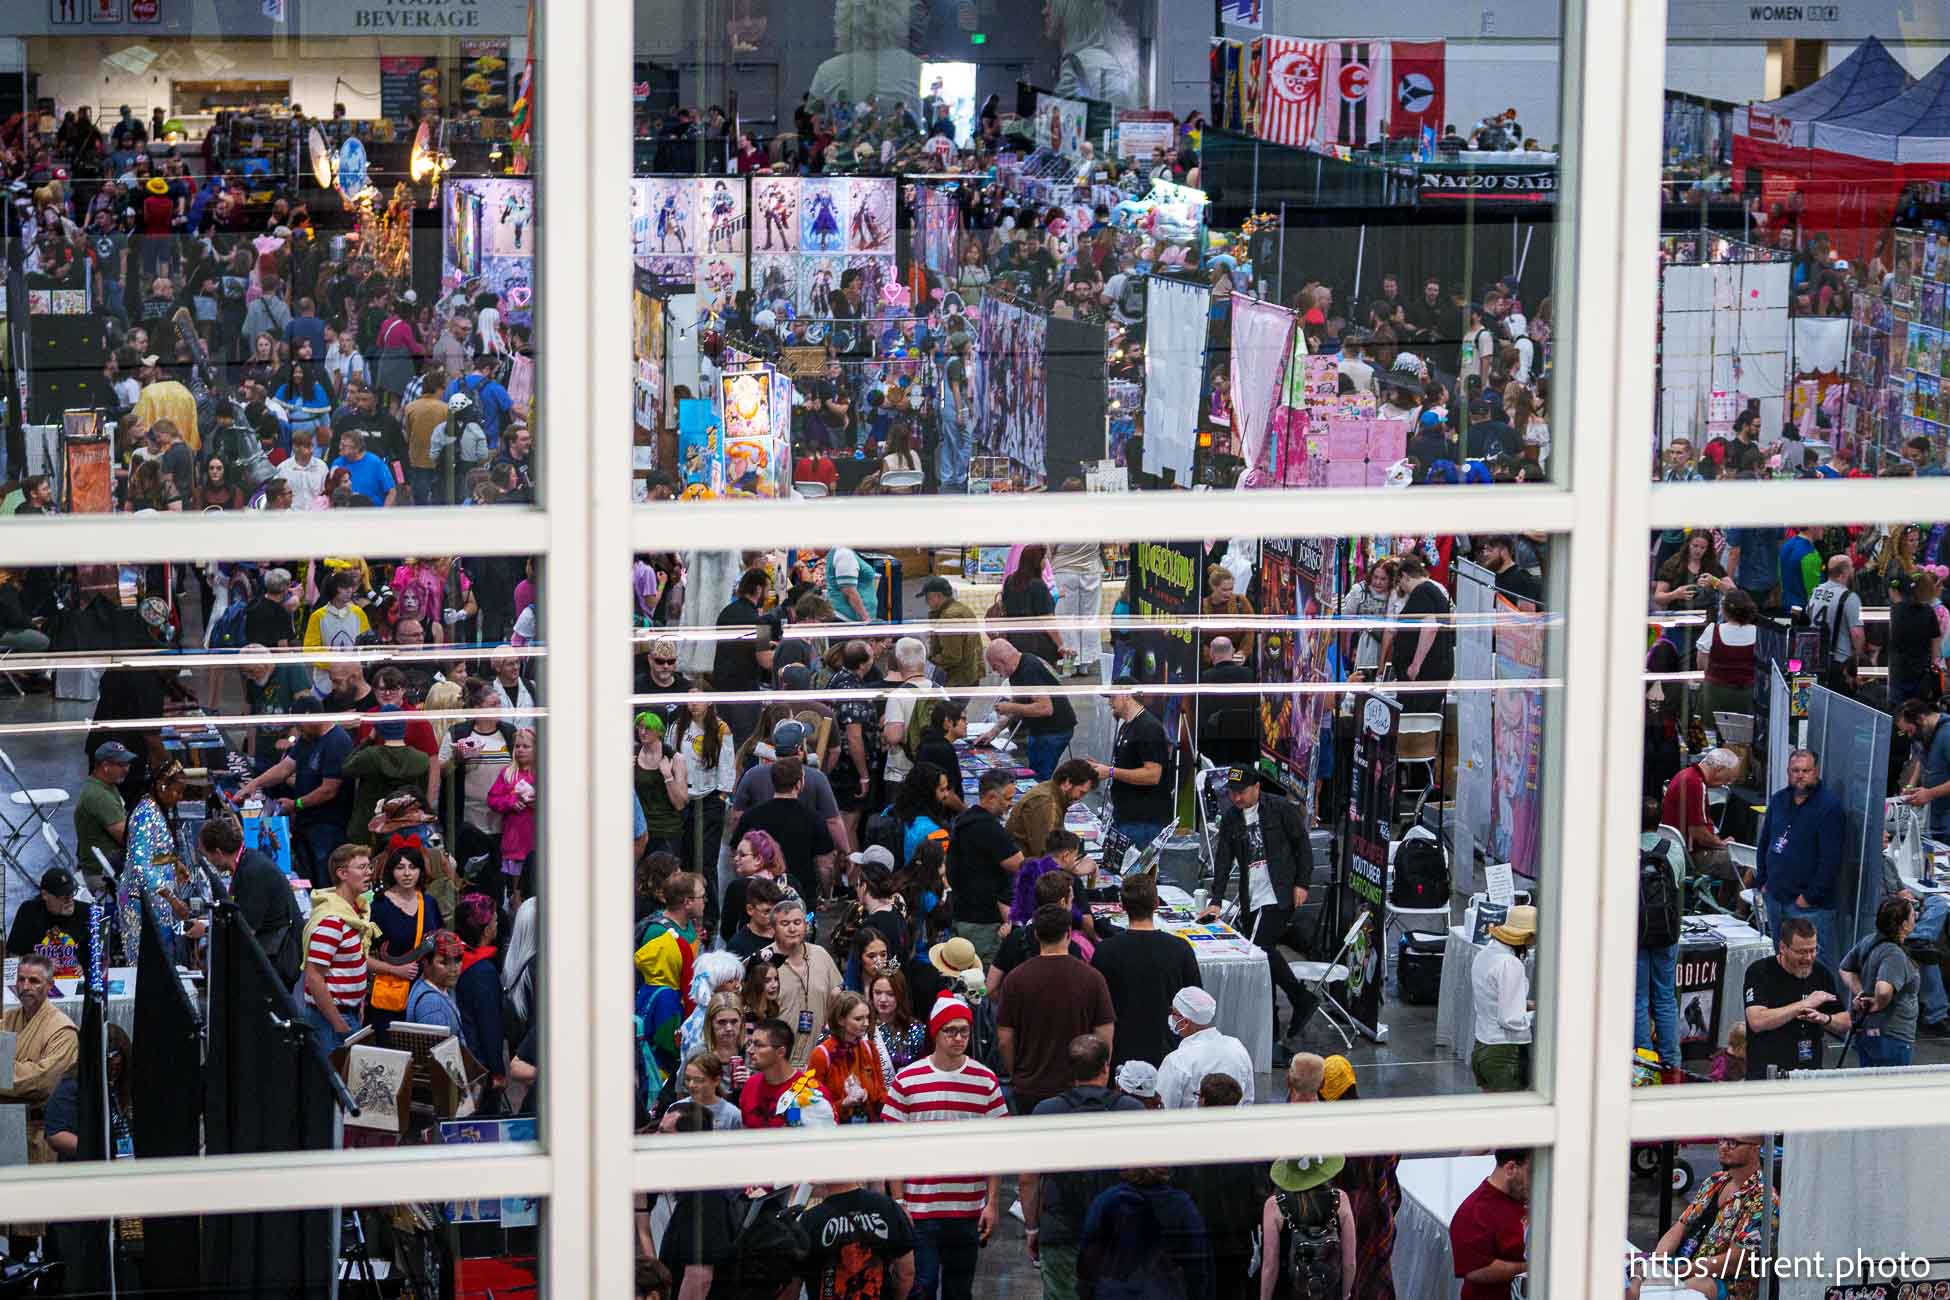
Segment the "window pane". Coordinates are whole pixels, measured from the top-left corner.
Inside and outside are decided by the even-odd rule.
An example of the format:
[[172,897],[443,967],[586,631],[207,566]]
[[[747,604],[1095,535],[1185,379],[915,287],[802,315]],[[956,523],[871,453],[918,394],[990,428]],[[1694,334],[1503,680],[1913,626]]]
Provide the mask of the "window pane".
[[750,5],[726,15],[673,0],[637,0],[632,211],[635,480],[640,499],[1163,489],[1215,486],[1362,487],[1391,481],[1541,481],[1562,459],[1565,430],[1552,434],[1553,312],[1558,154],[1558,24],[1554,6],[1500,23],[1438,8],[1381,16],[1360,5],[1108,3],[982,11],[898,4],[787,16]]
[[[538,1295],[542,1202],[532,1197],[452,1202],[413,1202],[284,1212],[129,1218],[34,1225],[11,1225],[15,1242],[42,1231],[42,1291],[111,1293],[126,1295],[237,1294],[270,1289],[282,1294],[325,1295],[341,1291],[413,1296],[506,1294]],[[476,1128],[493,1130],[523,1121],[479,1121]]]
[[[1772,1284],[1782,1297],[1820,1297],[1836,1289],[1923,1299],[1950,1287],[1939,1223],[1913,1197],[1950,1151],[1950,1139],[1942,1128],[1760,1133],[1730,1122],[1721,1137],[1639,1145],[1633,1151],[1627,1270],[1639,1300],[1696,1293],[1724,1278],[1729,1295],[1760,1295]],[[1723,1270],[1721,1260],[1730,1254],[1745,1267]],[[1716,1217],[1711,1200],[1728,1196]]]
[[1664,124],[1660,349],[1654,473],[1670,479],[1897,476],[1942,473],[1950,417],[1940,393],[1945,268],[1937,258],[1944,214],[1934,178],[1905,168],[1935,129],[1924,107],[1936,92],[1944,31],[1941,11],[1906,14],[1837,5],[1679,6],[1668,22]]
[[[1462,1275],[1487,1268],[1504,1276],[1521,1275],[1537,1223],[1529,1209],[1534,1175],[1541,1175],[1546,1153],[1514,1149],[1495,1153],[1406,1155],[1310,1154],[1254,1163],[1101,1168],[1036,1174],[1007,1171],[965,1179],[918,1178],[641,1194],[636,1198],[639,1266],[667,1269],[673,1291],[695,1269],[715,1266],[716,1274],[769,1283],[803,1277],[810,1294],[839,1294],[852,1277],[881,1293],[901,1294],[910,1275],[922,1294],[1063,1294],[1135,1287],[1165,1297],[1255,1297],[1277,1285],[1315,1285],[1319,1294],[1392,1294],[1406,1296],[1453,1294]],[[810,1204],[801,1217],[812,1250],[798,1266],[777,1252],[765,1258],[726,1240],[724,1222],[762,1198],[761,1218],[777,1206]],[[1087,1084],[1070,1093],[1063,1124],[1116,1132],[1121,1115],[1091,1113],[1135,1104]],[[1215,1078],[1210,1105],[1237,1104]],[[688,1133],[697,1119],[686,1114],[676,1129]]]
[[[1,305],[14,333],[8,361],[6,479],[52,478],[51,509],[77,513],[249,509],[282,479],[297,509],[533,501],[538,162],[531,137],[533,4],[501,0],[463,7],[352,6],[309,0],[215,7],[150,0],[53,0],[7,7],[0,36],[12,54],[0,79],[11,112],[26,107],[25,129],[11,135],[0,178],[15,184],[1,231],[12,275]],[[466,393],[458,415],[446,399]]]
[[1930,530],[1892,523],[1853,528],[1676,529],[1651,537],[1640,899],[1636,1043],[1642,1059],[1717,1079],[1763,1078],[1796,1070],[1950,1062],[1950,1022],[1936,955],[1950,901],[1950,801],[1939,797],[1950,780],[1950,728],[1940,728],[1942,609]]
[[[1068,1087],[1064,1049],[1075,1034],[1100,1031],[1123,1062],[1165,1068],[1170,1104],[1187,1106],[1197,1082],[1186,1062],[1223,1052],[1255,1101],[1278,1101],[1291,1054],[1346,1055],[1372,1097],[1523,1087],[1532,1035],[1526,962],[1548,866],[1545,779],[1561,620],[1536,610],[1563,552],[1543,537],[1240,539],[1213,547],[1162,543],[642,556],[638,566],[633,784],[638,822],[634,936],[640,1127],[683,1093],[689,1059],[708,1045],[729,1073],[705,1082],[776,1123],[776,1091],[794,1069],[826,1061],[828,1099],[846,1118],[891,1119],[899,1070],[924,1056],[941,996],[973,1003],[975,1057],[1006,1081],[1018,1114]],[[878,1046],[857,1096],[841,1064],[862,1027]],[[776,1016],[789,1042],[776,1068],[751,1031]],[[1493,906],[1530,905],[1490,940]],[[1199,1024],[1218,1030],[1187,1049],[1178,1040]],[[771,1092],[746,1080],[772,1067]]]
[[115,1081],[113,1133],[134,1158],[425,1144],[439,1139],[439,1124],[502,1097],[533,1115],[539,924],[535,736],[544,718],[538,570],[524,557],[395,559],[376,556],[11,569],[0,580],[0,646],[7,647],[0,728],[9,967],[5,1028],[16,1031],[14,1085],[0,1097],[27,1103],[26,1147],[9,1164],[70,1159],[45,1133],[99,1133],[102,1070]]

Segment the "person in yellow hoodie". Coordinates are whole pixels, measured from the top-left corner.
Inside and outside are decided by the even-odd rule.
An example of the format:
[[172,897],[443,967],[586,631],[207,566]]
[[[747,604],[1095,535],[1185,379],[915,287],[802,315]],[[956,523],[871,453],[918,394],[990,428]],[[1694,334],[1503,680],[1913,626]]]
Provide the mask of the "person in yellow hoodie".
[[310,913],[303,932],[304,970],[304,1012],[327,1051],[334,1050],[359,1027],[373,971],[412,981],[419,977],[418,961],[393,964],[371,957],[371,947],[380,930],[368,917],[365,897],[371,874],[370,849],[363,845],[341,844],[328,859],[326,874],[331,884],[312,893]]

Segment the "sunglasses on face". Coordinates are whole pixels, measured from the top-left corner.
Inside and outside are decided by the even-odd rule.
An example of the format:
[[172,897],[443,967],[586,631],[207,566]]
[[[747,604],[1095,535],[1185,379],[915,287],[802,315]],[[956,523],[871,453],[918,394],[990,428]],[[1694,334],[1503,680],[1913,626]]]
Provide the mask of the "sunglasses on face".
[[674,658],[653,657],[651,661],[653,664],[663,666],[675,666],[678,661]]

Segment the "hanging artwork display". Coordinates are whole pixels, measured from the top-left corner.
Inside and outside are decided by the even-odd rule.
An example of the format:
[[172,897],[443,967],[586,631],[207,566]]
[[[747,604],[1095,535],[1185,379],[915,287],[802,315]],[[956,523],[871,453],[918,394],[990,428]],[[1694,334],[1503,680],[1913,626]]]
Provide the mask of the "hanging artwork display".
[[1047,457],[1046,316],[990,294],[981,304],[978,327],[978,365],[976,399],[980,429],[977,446],[986,454],[1007,457],[1035,480],[1041,480]]
[[774,423],[777,411],[772,394],[774,375],[768,366],[725,375],[722,381],[724,481],[726,493],[734,495],[775,496],[777,491],[779,463],[784,453]]
[[847,203],[849,183],[844,180],[815,178],[801,181],[799,247],[806,252],[838,253],[844,250]]
[[655,278],[639,270],[632,301],[632,350],[636,369],[633,387],[633,408],[635,425],[640,429],[655,433],[661,426],[664,397],[665,335],[666,302],[653,290]]
[[799,216],[800,180],[789,177],[760,177],[753,182],[751,198],[752,252],[796,252],[799,246]]
[[1234,293],[1232,303],[1232,333],[1230,359],[1231,422],[1247,469],[1269,469],[1270,433],[1273,413],[1279,404],[1297,319],[1290,310],[1248,295]]
[[[1269,538],[1262,540],[1256,598],[1260,615],[1269,618],[1293,618],[1296,608],[1297,539]],[[1263,752],[1282,767],[1292,771],[1296,697],[1290,693],[1269,691],[1258,696],[1261,713],[1261,741]],[[1281,626],[1264,629],[1259,639],[1259,680],[1270,683],[1294,681],[1298,640],[1294,628]]]
[[681,499],[692,500],[713,499],[722,495],[724,490],[724,466],[722,433],[716,403],[706,399],[686,399],[679,403],[679,432],[678,455]]
[[707,179],[692,186],[696,207],[694,230],[701,232],[701,251],[707,254],[735,254],[744,252],[746,223],[744,183],[736,178]]
[[[1534,879],[1540,876],[1541,788],[1541,758],[1543,746],[1543,694],[1541,689],[1497,689],[1495,701],[1489,860],[1510,863],[1516,873]],[[1500,682],[1542,678],[1545,648],[1543,619],[1503,597],[1497,597],[1499,620],[1495,632],[1496,677]]]
[[958,263],[962,221],[957,192],[953,187],[919,184],[915,194],[915,253],[937,286],[947,286],[953,278]]
[[845,246],[850,253],[890,254],[894,252],[895,215],[894,210],[894,182],[889,178],[853,178],[846,183],[847,220]]

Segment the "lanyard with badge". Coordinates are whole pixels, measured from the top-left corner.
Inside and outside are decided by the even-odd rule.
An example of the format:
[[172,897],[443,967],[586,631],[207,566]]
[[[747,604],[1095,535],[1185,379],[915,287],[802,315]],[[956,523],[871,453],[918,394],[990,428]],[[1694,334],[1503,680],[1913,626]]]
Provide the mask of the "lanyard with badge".
[[[810,977],[810,962],[807,958],[806,971],[804,975],[793,972],[800,979],[802,1008],[798,1016],[797,1033],[801,1035],[810,1034],[814,1027],[814,1018],[811,1006]],[[781,957],[777,966],[783,980],[785,973],[792,970],[791,962]]]

